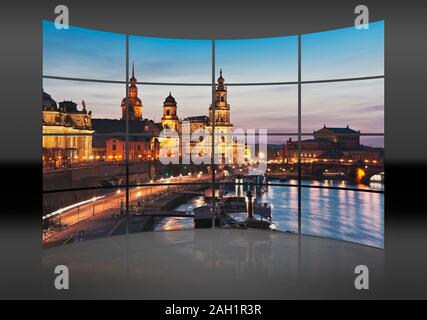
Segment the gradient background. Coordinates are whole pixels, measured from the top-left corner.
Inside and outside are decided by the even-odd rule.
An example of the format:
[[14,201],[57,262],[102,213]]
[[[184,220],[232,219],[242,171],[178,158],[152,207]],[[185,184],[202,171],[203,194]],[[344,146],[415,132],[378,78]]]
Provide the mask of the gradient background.
[[[385,220],[385,279],[383,288],[370,293],[369,298],[427,298],[427,293],[427,224],[424,188],[415,185],[426,179],[427,152],[424,128],[427,119],[425,85],[427,46],[425,40],[427,5],[409,1],[400,3],[365,1],[369,8],[371,21],[385,19],[385,83],[386,87],[385,106],[385,139],[387,182]],[[42,273],[41,262],[40,218],[42,173],[40,160],[41,146],[40,106],[42,82],[42,19],[53,20],[56,2],[22,2],[1,5],[1,83],[2,121],[0,138],[2,177],[6,186],[2,192],[3,207],[1,211],[0,242],[2,262],[0,268],[0,297],[15,298],[40,298],[53,296],[41,289],[52,277]],[[175,3],[118,3],[114,5],[103,2],[65,1],[70,10],[70,24],[88,28],[121,33],[129,32],[136,35],[188,38],[221,38],[264,37],[315,32],[347,26],[354,20],[354,6],[359,3],[336,1],[311,1],[301,0],[294,3],[264,1],[260,3],[222,3],[218,12],[218,2],[203,4],[197,2]],[[333,277],[318,281],[335,281]]]

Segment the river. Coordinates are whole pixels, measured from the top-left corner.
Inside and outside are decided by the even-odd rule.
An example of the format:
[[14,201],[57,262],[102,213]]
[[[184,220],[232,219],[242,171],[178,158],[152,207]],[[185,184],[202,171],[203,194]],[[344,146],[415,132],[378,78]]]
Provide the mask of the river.
[[[360,243],[380,248],[384,248],[384,194],[351,190],[322,189],[318,188],[302,188],[301,194],[302,234],[320,236]],[[298,232],[298,188],[292,187],[270,186],[269,190],[258,196],[257,201],[269,203],[272,209],[272,219],[278,231]],[[383,190],[384,185],[376,182],[369,185],[351,185],[343,181],[321,181],[303,180],[301,185],[314,186],[324,186],[343,187],[351,189]],[[194,225],[192,218],[168,218],[160,221],[155,230],[192,229]],[[200,195],[179,206],[174,210],[190,211],[194,208],[204,205],[204,198]],[[290,180],[287,184],[297,184],[297,180]],[[269,181],[273,183],[280,183],[277,181]],[[230,195],[235,193],[230,191]]]

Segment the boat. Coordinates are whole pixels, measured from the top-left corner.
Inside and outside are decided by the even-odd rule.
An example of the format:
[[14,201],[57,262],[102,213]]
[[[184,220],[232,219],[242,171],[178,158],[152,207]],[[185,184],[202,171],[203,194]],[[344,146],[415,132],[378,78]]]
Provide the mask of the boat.
[[[212,217],[211,208],[208,206],[201,206],[203,207],[194,208],[193,210],[194,218],[193,216],[195,228],[211,228],[212,226]],[[220,226],[220,222],[218,217],[216,217],[215,220],[215,226]]]

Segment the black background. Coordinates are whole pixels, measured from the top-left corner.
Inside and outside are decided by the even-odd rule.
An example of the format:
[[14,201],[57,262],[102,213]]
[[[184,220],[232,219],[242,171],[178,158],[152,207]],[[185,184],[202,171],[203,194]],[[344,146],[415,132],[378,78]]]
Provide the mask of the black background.
[[[350,1],[264,1],[253,2],[207,1],[151,1],[146,3],[133,1],[109,3],[102,1],[63,1],[2,2],[0,27],[1,77],[0,158],[2,189],[1,193],[0,252],[0,298],[43,298],[41,270],[41,187],[42,181],[41,158],[41,118],[42,65],[41,28],[43,19],[55,20],[54,7],[64,3],[70,10],[70,24],[87,28],[130,34],[184,38],[230,38],[263,37],[312,32],[348,26],[354,22],[354,7],[361,3]],[[427,161],[426,123],[427,119],[427,92],[426,88],[427,54],[426,29],[427,3],[412,1],[364,1],[370,10],[370,21],[385,19],[385,114],[386,118],[385,135],[386,169],[387,173],[385,223],[385,288],[377,298],[427,298],[427,216],[425,188]]]

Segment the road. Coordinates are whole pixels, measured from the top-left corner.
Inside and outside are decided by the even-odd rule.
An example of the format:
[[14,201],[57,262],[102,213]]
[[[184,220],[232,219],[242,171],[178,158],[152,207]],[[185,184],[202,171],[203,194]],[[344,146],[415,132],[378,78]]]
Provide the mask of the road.
[[[74,241],[78,240],[80,230],[84,232],[84,240],[112,235],[119,225],[124,221],[124,217],[120,216],[121,208],[125,209],[125,203],[126,195],[125,188],[122,187],[101,198],[80,206],[63,212],[55,216],[55,221],[63,227],[61,231],[53,230],[43,234],[43,242],[46,246],[63,243],[72,239]],[[157,183],[166,183],[166,185],[143,186],[131,188],[129,192],[130,207],[137,205],[138,201],[146,201],[171,190],[179,190],[185,187],[177,185],[167,185],[167,183],[176,183],[203,182],[210,181],[212,175],[206,174],[204,175],[175,177],[154,182]]]

